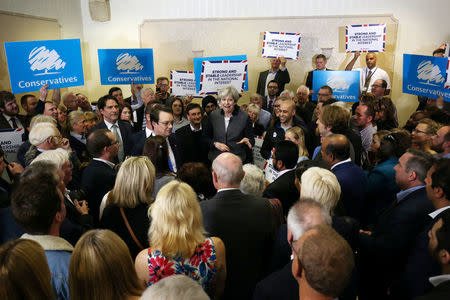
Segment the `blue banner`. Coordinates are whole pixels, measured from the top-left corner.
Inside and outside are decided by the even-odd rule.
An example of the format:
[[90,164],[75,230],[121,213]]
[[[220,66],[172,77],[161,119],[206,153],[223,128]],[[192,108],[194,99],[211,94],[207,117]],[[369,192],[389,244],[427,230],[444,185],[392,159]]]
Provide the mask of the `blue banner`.
[[[196,88],[197,94],[200,90],[200,86],[202,70],[202,62],[205,61],[224,61],[247,60],[247,56],[245,55],[236,55],[232,56],[225,56],[211,57],[195,58],[193,59],[195,76],[196,84]],[[248,76],[246,76],[245,81],[245,83],[243,89],[244,91],[248,91]]]
[[447,74],[448,58],[444,57],[425,56],[419,55],[404,54],[403,59],[403,93],[407,93],[427,97],[436,98],[440,94],[446,101],[450,101],[450,89],[444,87],[446,82]]
[[318,99],[317,93],[322,86],[326,85],[332,88],[333,92],[333,98],[339,100],[349,102],[357,102],[359,97],[360,77],[359,71],[313,71],[313,87],[314,93],[312,96],[313,101]]
[[14,93],[22,93],[34,91],[38,91],[42,85],[49,84],[49,89],[73,86],[80,86],[84,84],[81,49],[79,39],[67,39],[63,40],[51,40],[37,41],[15,42],[5,42],[5,50],[7,59],[12,91]]
[[131,82],[145,84],[155,84],[154,72],[153,49],[98,49],[98,53],[101,81],[101,85],[120,85],[131,84]]

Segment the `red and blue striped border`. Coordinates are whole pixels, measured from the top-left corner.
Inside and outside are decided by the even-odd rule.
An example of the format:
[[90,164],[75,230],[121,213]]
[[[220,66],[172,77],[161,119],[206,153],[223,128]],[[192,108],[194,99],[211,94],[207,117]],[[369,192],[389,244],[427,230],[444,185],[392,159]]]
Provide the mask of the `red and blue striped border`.
[[298,36],[298,42],[296,58],[294,59],[298,59],[299,57],[299,51],[300,47],[301,35],[300,33],[293,33],[279,32],[275,32],[265,31],[264,33],[262,49],[262,57],[265,58],[279,58],[275,56],[265,56],[264,54],[264,50],[266,39],[266,34],[268,33],[272,34],[289,35]]
[[[247,60],[225,60],[219,61],[221,60],[217,61],[209,61],[207,62],[214,63],[245,63],[249,61]],[[248,63],[245,67],[243,81],[241,88],[240,93],[244,92],[244,88],[246,76],[247,76],[248,68]],[[199,91],[203,90],[202,89],[202,84],[204,72],[205,61],[203,61],[202,64],[201,76],[200,81],[200,86]],[[202,92],[198,94],[201,95],[206,95],[213,94],[217,94],[217,92]]]
[[[357,51],[349,51],[348,48],[348,28],[349,26],[354,27],[361,27],[380,26],[384,26],[383,33],[383,48],[381,52],[384,52],[385,50],[386,38],[386,24],[382,23],[383,24],[370,24],[352,25],[346,25],[346,34],[345,32],[346,38],[346,53],[355,52]],[[368,50],[370,51],[363,50],[365,51],[360,51],[363,53],[374,52],[378,52],[380,51],[372,50]]]
[[[182,73],[189,73],[191,74],[195,72],[191,71],[184,71],[170,70],[170,94],[172,94],[172,81],[173,75],[172,77],[173,72]],[[177,96],[179,95],[174,95]]]

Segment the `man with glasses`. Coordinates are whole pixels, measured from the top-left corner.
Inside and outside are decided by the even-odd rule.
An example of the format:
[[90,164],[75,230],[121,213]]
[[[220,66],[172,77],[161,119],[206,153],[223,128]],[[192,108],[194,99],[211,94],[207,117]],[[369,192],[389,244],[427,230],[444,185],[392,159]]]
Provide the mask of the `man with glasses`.
[[158,79],[157,77],[156,92],[156,100],[158,100],[162,103],[166,105],[168,104],[168,100],[170,95],[168,91],[169,91],[170,88],[169,83],[169,79],[166,77],[159,77]]
[[268,83],[267,88],[267,96],[264,97],[263,105],[263,109],[265,109],[271,113],[272,112],[274,107],[273,107],[278,95],[279,95],[280,90],[278,81],[272,80]]

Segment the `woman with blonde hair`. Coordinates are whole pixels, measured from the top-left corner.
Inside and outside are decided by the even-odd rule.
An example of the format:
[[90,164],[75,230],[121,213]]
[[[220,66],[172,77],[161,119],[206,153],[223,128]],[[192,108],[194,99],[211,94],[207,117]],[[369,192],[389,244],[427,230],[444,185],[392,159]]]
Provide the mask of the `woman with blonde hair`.
[[133,267],[133,262],[127,246],[119,236],[110,230],[98,230],[87,231],[77,243],[72,254],[69,269],[69,279],[70,299],[75,300],[98,299],[138,299],[145,288],[139,280]]
[[299,157],[297,163],[304,160],[308,159],[308,155],[309,155],[308,151],[305,145],[305,136],[303,131],[300,127],[296,126],[287,129],[285,135],[285,140],[288,140],[293,142],[298,146],[299,150]]
[[195,192],[188,184],[177,181],[172,181],[164,186],[158,194],[155,201],[149,211],[151,215],[152,221],[149,231],[149,240],[151,247],[140,252],[136,259],[135,265],[138,277],[149,285],[156,283],[161,279],[176,274],[183,274],[197,281],[211,297],[219,298],[223,291],[226,275],[225,247],[221,239],[216,237],[206,238],[203,223],[202,213]]
[[11,300],[18,299],[31,299],[41,300],[54,299],[54,295],[52,291],[51,282],[51,276],[44,250],[37,242],[27,239],[18,239],[4,243],[0,249],[0,299],[7,299]]
[[152,195],[154,187],[155,177],[155,169],[151,161],[146,157],[132,157],[125,160],[122,164],[117,175],[114,188],[104,196],[100,209],[100,227],[112,230],[121,237],[128,246],[133,259],[142,249],[148,248],[147,233],[150,222],[147,212],[149,206],[152,201]]

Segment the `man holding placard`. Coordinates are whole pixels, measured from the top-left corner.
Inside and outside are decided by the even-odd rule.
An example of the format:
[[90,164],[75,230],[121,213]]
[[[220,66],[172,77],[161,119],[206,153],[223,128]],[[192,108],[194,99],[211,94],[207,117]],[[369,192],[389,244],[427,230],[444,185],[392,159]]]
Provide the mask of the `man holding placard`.
[[[265,98],[269,93],[267,88],[270,81],[274,80],[278,82],[278,88],[279,92],[283,91],[285,84],[290,83],[290,78],[289,73],[286,67],[286,60],[283,56],[279,58],[271,58],[270,61],[271,66],[269,70],[264,71],[260,73],[257,88],[257,93],[261,95]],[[265,105],[264,109],[267,107]]]
[[[387,72],[380,68],[376,66],[377,61],[377,57],[376,53],[371,52],[366,55],[366,68],[358,68],[354,70],[360,71],[360,93],[364,94],[371,90],[373,84],[376,80],[381,79],[385,80],[387,83],[386,95],[390,93],[390,80]],[[345,69],[348,71],[352,70],[354,65],[356,61],[360,56],[360,52],[356,51],[352,60],[348,64]]]

